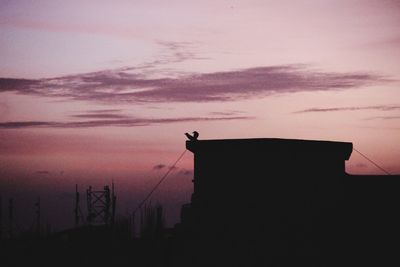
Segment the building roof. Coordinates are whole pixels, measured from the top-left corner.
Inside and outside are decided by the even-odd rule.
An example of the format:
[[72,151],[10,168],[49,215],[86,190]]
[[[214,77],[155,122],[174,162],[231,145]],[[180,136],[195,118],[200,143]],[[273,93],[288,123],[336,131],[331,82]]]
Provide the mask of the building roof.
[[306,156],[318,157],[321,156],[326,156],[339,158],[344,160],[348,160],[352,152],[353,147],[352,143],[346,142],[327,141],[288,139],[267,138],[257,138],[253,139],[230,139],[206,140],[186,141],[186,148],[191,152],[196,153],[200,151],[215,152],[221,152],[226,153],[263,151],[273,153],[278,151],[280,152],[292,153],[290,152],[302,153]]

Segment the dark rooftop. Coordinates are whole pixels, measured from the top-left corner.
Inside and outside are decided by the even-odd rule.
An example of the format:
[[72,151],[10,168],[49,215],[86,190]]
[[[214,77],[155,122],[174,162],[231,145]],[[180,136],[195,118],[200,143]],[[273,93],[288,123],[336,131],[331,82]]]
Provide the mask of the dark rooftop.
[[210,151],[214,152],[219,151],[229,152],[229,153],[237,151],[262,151],[266,152],[270,151],[272,152],[281,151],[294,152],[296,151],[302,153],[304,152],[308,155],[319,156],[323,155],[328,156],[340,157],[341,159],[348,160],[352,152],[353,147],[352,143],[346,142],[325,141],[309,140],[288,139],[268,138],[256,138],[252,139],[231,139],[209,140],[186,141],[186,148],[192,152],[195,153],[199,151]]

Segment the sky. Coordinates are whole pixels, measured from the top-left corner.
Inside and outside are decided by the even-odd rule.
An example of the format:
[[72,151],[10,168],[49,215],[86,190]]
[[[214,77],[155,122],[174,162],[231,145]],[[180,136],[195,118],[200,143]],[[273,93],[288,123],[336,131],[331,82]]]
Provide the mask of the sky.
[[[40,196],[49,221],[57,224],[54,214],[71,214],[61,227],[73,222],[72,207],[75,184],[79,184],[82,193],[89,185],[100,188],[115,181],[118,197],[118,211],[122,214],[129,214],[157,182],[185,148],[185,132],[199,131],[201,139],[244,138],[287,138],[352,142],[355,148],[391,174],[400,174],[400,1],[394,0],[214,1],[73,1],[41,0],[34,1],[0,0],[0,183],[3,200],[14,196],[18,208],[34,213],[32,200]],[[178,220],[180,205],[189,202],[192,189],[193,155],[188,152],[153,197],[153,201],[165,204],[170,226]],[[381,170],[354,151],[346,166],[346,172],[354,174],[382,174]]]

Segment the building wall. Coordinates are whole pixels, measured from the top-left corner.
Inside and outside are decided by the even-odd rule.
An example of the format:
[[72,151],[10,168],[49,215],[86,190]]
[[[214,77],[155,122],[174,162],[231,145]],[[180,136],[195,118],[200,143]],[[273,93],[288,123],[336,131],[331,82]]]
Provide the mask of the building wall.
[[231,263],[245,262],[253,257],[254,262],[264,261],[276,266],[309,264],[339,266],[350,258],[354,266],[359,265],[361,257],[369,257],[372,261],[382,259],[381,256],[392,249],[387,243],[387,236],[393,235],[399,237],[397,227],[400,221],[396,217],[400,201],[398,192],[400,176],[352,176],[345,173],[345,162],[350,156],[352,148],[351,143],[343,143],[312,141],[264,139],[260,140],[244,140],[200,141],[186,143],[188,148],[194,153],[194,191],[190,208],[186,205],[186,225],[206,259],[208,255],[231,255],[232,259]]

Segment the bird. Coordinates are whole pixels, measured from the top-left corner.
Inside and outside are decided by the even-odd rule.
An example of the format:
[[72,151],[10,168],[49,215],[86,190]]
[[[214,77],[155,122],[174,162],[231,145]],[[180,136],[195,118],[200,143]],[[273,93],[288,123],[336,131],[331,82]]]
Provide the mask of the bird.
[[185,133],[186,137],[191,141],[197,141],[197,140],[199,136],[199,134],[196,130],[195,132],[194,130],[193,135],[188,134],[190,133]]

